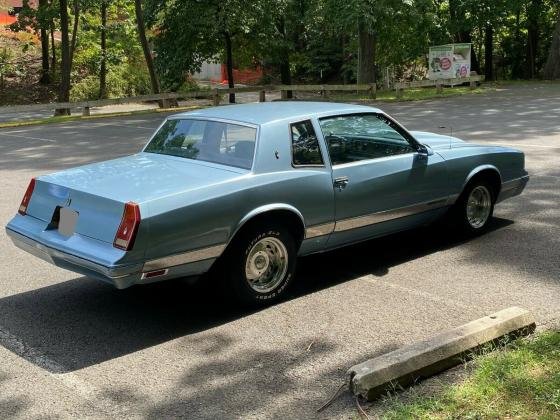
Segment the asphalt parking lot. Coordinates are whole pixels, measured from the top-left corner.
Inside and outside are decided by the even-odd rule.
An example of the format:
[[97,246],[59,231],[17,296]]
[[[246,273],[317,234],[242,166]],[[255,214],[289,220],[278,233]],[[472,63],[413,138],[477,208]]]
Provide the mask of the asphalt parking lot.
[[[356,415],[353,400],[344,395],[319,415],[315,412],[343,382],[346,369],[354,363],[515,304],[533,311],[541,327],[559,325],[560,309],[560,84],[530,84],[487,93],[430,101],[379,105],[411,129],[450,133],[470,141],[514,146],[524,151],[531,180],[522,196],[498,204],[490,233],[470,241],[440,229],[425,228],[299,260],[296,284],[288,301],[256,312],[242,311],[215,297],[211,286],[194,288],[183,282],[170,282],[121,290],[52,266],[15,249],[1,229],[0,233],[0,417],[36,418],[103,417],[164,418],[351,418]],[[0,222],[4,226],[15,213],[30,177],[86,163],[137,152],[163,117],[161,113],[25,127],[0,129]]]

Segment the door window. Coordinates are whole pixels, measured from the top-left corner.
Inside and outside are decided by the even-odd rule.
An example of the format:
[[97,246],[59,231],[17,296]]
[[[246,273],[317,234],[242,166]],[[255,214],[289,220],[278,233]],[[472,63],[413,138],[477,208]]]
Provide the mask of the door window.
[[397,125],[385,116],[377,114],[356,114],[323,118],[319,120],[321,129],[327,145],[331,161],[333,165],[378,158],[415,152],[415,150]]

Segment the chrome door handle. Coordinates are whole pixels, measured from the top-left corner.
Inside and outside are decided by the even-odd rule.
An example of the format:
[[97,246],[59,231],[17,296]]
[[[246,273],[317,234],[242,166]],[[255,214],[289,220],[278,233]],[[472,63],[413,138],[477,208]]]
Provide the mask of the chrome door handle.
[[347,185],[349,181],[348,177],[346,176],[341,176],[343,177],[338,177],[334,179],[333,184],[334,188],[336,188],[340,191],[342,191]]

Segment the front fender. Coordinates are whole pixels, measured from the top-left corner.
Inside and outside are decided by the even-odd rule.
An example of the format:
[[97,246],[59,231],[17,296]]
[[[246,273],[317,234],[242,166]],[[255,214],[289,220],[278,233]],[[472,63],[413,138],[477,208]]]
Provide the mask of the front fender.
[[500,178],[500,185],[502,184],[503,180],[500,172],[496,166],[489,164],[485,164],[476,167],[472,170],[470,172],[463,183],[461,190],[463,190],[465,186],[469,183],[471,179],[479,173],[485,170],[492,170],[496,172]]

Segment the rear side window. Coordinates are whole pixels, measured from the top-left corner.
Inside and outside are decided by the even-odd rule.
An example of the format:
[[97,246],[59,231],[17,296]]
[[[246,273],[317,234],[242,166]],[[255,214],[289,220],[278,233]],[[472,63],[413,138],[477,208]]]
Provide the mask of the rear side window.
[[171,155],[189,159],[205,161],[247,169],[252,167],[256,136],[256,128],[241,125],[207,120],[185,119],[171,119],[166,121],[144,150],[146,152]]
[[294,166],[323,166],[323,161],[318,140],[311,121],[308,120],[291,124],[290,127],[292,146],[292,161]]

